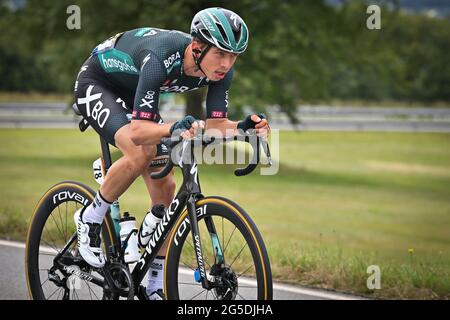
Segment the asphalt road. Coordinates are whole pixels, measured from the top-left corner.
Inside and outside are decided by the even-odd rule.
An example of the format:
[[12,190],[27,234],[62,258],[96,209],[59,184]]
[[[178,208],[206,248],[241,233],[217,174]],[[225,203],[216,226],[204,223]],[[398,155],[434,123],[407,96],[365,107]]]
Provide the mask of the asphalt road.
[[[20,242],[16,242],[0,240],[0,300],[28,300],[29,298],[25,275],[25,244]],[[274,283],[274,299],[281,300],[351,300],[361,299],[360,297],[354,296],[322,290],[307,288],[303,287],[278,283]],[[252,279],[243,279],[240,283],[244,285],[251,285]],[[101,296],[98,292],[97,294]]]

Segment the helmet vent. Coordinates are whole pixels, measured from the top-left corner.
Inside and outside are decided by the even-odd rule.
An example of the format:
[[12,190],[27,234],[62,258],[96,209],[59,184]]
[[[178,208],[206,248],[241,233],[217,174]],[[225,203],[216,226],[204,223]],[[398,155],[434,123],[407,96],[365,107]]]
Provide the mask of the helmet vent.
[[220,32],[225,42],[225,43],[229,44],[230,42],[230,40],[229,40],[227,35],[222,25],[220,24],[217,25]]

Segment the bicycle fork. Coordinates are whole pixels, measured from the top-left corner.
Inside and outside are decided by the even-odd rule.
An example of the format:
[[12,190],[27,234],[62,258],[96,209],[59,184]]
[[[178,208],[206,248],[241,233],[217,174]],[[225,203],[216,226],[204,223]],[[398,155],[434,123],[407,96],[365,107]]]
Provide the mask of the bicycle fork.
[[[193,240],[196,257],[198,266],[198,270],[200,278],[199,280],[196,279],[197,281],[202,283],[202,287],[207,290],[212,289],[212,284],[208,279],[206,273],[202,247],[199,229],[196,209],[195,205],[196,199],[195,195],[191,195],[187,201],[187,207]],[[224,265],[224,259],[221,248],[212,219],[208,217],[205,217],[205,222],[212,241],[214,253],[215,253],[215,264]]]

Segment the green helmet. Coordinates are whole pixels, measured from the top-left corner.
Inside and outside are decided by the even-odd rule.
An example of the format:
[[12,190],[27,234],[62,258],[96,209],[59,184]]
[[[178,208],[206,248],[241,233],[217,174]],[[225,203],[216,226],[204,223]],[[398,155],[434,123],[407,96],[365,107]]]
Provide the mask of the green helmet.
[[225,51],[233,53],[242,53],[247,49],[249,34],[247,26],[241,17],[235,13],[229,10],[217,7],[214,8],[209,8],[199,11],[194,17],[191,24],[191,35],[198,38],[204,42]]

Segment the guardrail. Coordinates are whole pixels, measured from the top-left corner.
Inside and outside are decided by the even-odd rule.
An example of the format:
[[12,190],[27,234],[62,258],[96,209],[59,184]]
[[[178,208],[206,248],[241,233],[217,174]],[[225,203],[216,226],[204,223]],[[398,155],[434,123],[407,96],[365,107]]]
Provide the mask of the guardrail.
[[[294,128],[288,118],[277,106],[272,106],[267,109],[272,128],[287,130],[294,129],[308,131],[406,131],[429,132],[450,132],[450,108],[394,108],[372,107],[341,107],[319,106],[300,106],[295,113],[301,122]],[[0,127],[12,127],[17,128],[34,127],[57,128],[76,128],[79,120],[73,113],[66,103],[0,103]],[[178,120],[184,116],[184,106],[168,103],[161,106],[161,114],[166,123]],[[246,108],[245,113],[251,113],[250,108]]]

